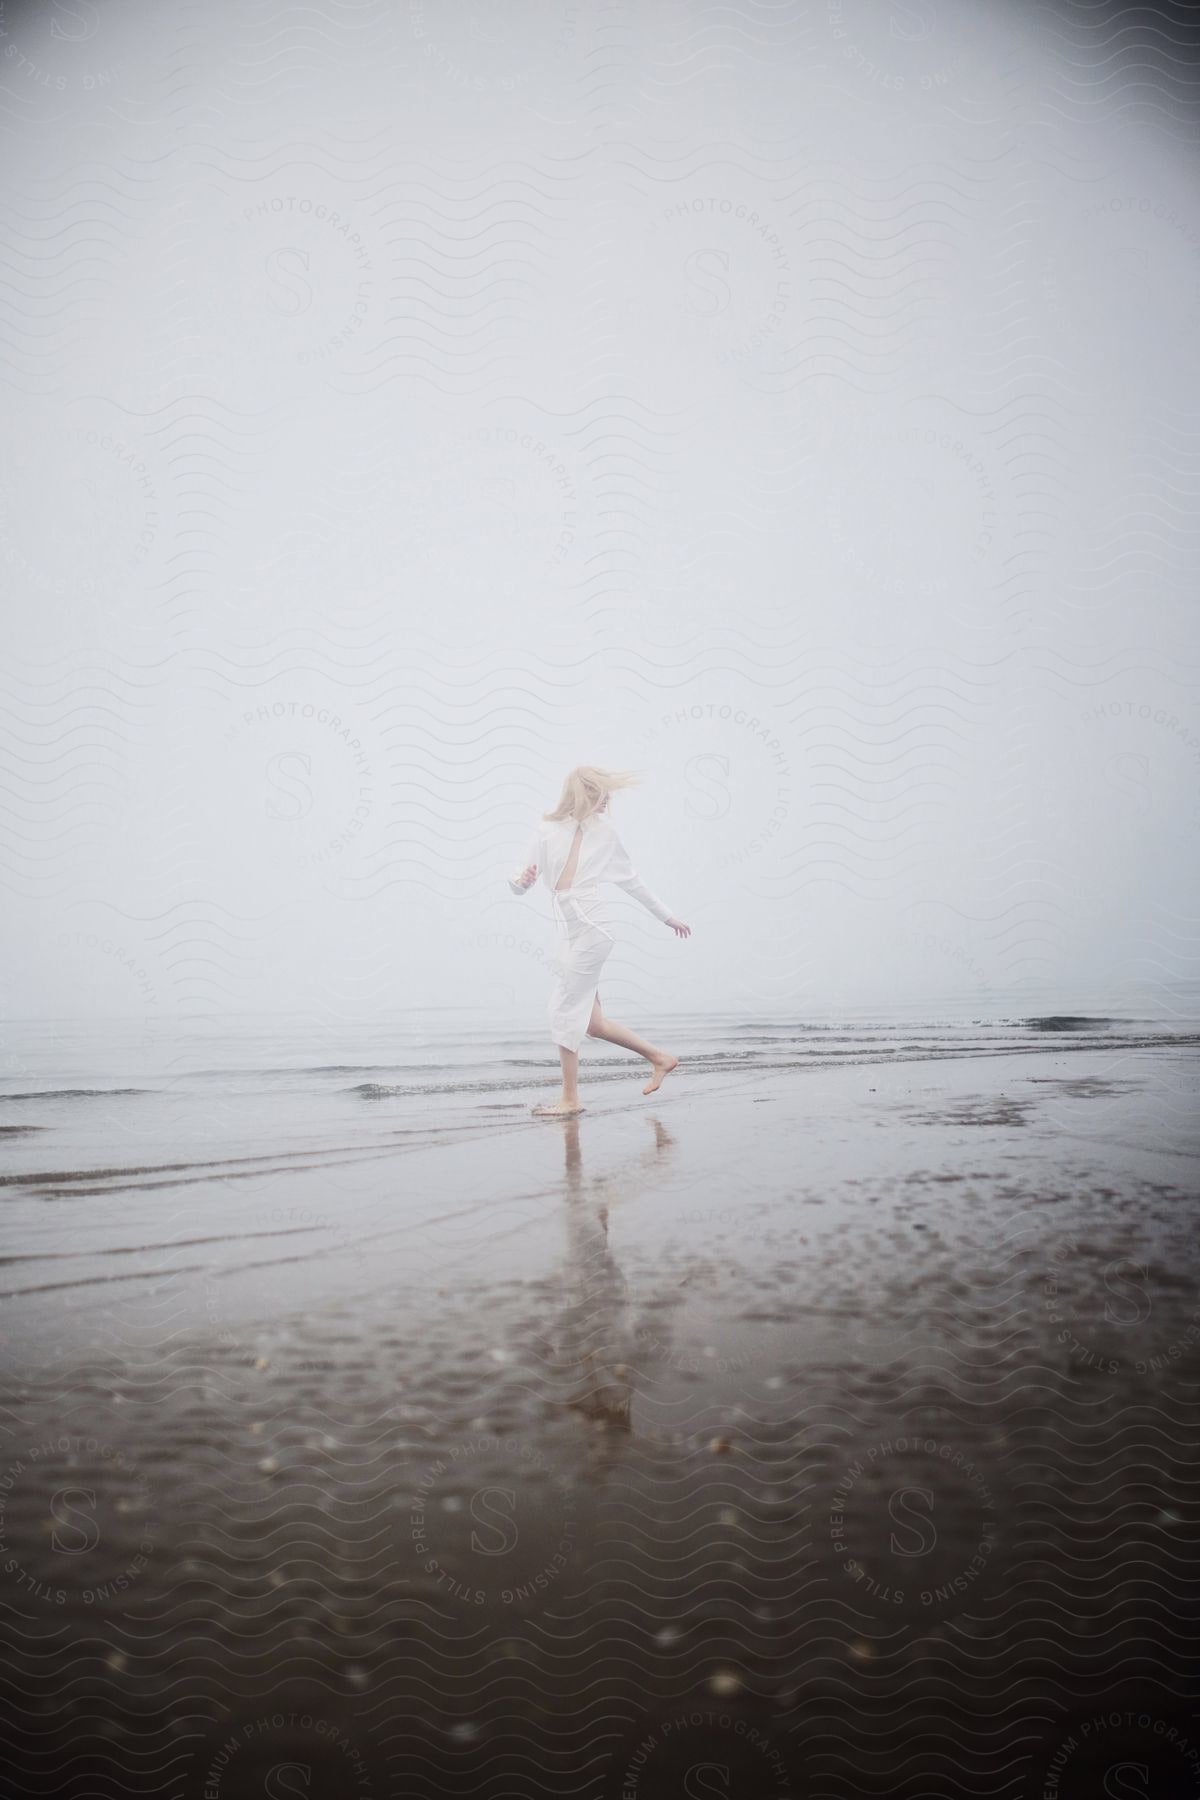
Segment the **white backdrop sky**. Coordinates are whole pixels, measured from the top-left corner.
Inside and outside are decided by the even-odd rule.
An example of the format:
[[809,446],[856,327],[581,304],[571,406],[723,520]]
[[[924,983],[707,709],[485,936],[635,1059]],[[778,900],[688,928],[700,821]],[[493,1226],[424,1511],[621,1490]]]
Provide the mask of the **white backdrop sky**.
[[683,948],[646,914],[628,919],[620,980],[653,1004],[817,1011],[956,995],[983,1011],[1016,990],[1048,1005],[1166,1006],[1199,971],[1200,720],[1195,607],[1200,553],[1200,201],[1194,121],[1168,88],[1125,81],[1104,49],[1007,5],[767,4],[379,4],[105,7],[0,8],[4,129],[0,554],[6,597],[2,808],[6,1016],[304,1010],[342,1017],[437,1003],[540,1018],[550,929],[541,901],[513,899],[503,880],[572,761],[643,768],[646,784],[616,803],[639,872],[695,929]]

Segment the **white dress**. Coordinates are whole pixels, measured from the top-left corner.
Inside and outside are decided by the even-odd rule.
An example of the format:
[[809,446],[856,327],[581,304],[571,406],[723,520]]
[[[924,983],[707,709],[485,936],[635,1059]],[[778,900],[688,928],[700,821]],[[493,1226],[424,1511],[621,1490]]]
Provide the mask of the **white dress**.
[[[538,821],[521,865],[508,884],[517,895],[529,891],[519,877],[532,864],[540,878],[551,893],[556,929],[555,977],[548,1009],[551,1037],[560,1046],[576,1052],[586,1034],[597,992],[601,970],[615,942],[603,913],[601,887],[611,882],[641,902],[658,920],[667,921],[672,913],[640,880],[607,814],[594,813],[581,823],[573,819]],[[577,830],[581,833],[575,871],[569,887],[559,892],[555,886],[566,868]]]

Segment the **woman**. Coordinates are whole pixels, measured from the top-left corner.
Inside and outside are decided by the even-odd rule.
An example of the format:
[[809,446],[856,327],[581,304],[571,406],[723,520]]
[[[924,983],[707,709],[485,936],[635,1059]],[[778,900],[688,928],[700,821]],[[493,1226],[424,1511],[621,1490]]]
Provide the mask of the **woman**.
[[637,777],[582,765],[568,774],[558,806],[542,818],[529,845],[523,870],[508,882],[514,894],[526,893],[540,873],[552,896],[557,938],[554,985],[549,1006],[551,1034],[560,1051],[563,1091],[558,1103],[533,1108],[538,1116],[569,1116],[583,1111],[578,1098],[578,1051],[584,1035],[600,1038],[636,1052],[652,1064],[652,1076],[642,1093],[654,1093],[679,1060],[602,1015],[597,980],[615,940],[598,914],[601,883],[612,882],[637,899],[681,938],[690,937],[690,927],[676,919],[639,879],[607,815],[611,792],[633,785]]

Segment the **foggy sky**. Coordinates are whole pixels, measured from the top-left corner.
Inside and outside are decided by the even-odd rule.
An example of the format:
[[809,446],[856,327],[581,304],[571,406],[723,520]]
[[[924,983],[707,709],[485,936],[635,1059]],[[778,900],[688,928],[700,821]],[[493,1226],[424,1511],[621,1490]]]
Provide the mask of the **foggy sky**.
[[1200,414],[1200,212],[1194,115],[1180,88],[1091,41],[1086,62],[1053,14],[949,4],[440,4],[124,8],[67,1],[0,11],[4,141],[0,553],[6,597],[2,805],[7,1017],[300,1010],[343,1019],[425,1005],[469,1006],[490,1020],[541,1018],[552,930],[542,897],[513,898],[503,881],[572,762],[644,770],[614,812],[642,876],[695,930],[686,946],[630,904],[609,984],[627,1006],[820,1011],[958,995],[985,1013],[1016,990],[1051,1007],[1128,1003],[1164,1009],[1200,967],[1195,905],[1200,809],[1196,618]]

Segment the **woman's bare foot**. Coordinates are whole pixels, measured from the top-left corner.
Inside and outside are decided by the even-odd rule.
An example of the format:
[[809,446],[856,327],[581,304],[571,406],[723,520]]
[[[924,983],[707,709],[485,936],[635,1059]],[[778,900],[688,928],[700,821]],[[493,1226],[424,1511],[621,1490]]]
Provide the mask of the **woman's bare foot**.
[[658,1090],[664,1078],[678,1067],[678,1058],[671,1056],[661,1059],[655,1059],[652,1065],[654,1072],[650,1081],[642,1090],[644,1095],[648,1095]]
[[572,1103],[564,1100],[558,1102],[538,1105],[531,1109],[534,1116],[543,1117],[562,1117],[573,1116],[583,1112],[583,1106],[577,1102]]

